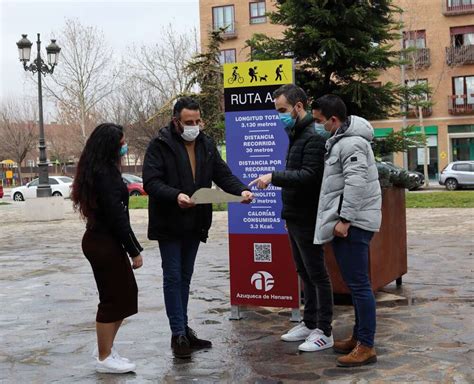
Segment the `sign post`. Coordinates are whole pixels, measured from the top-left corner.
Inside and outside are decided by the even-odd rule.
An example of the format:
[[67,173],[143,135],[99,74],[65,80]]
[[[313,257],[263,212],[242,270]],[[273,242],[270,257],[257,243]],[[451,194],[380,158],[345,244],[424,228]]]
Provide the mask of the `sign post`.
[[[280,216],[282,206],[281,199],[281,188],[271,185],[265,190],[252,189],[256,198],[250,205],[236,204],[229,204],[229,251],[230,263],[231,319],[240,319],[240,306],[288,307],[292,309],[292,321],[300,321],[299,303],[300,293],[298,277],[296,273],[284,222]],[[292,83],[294,79],[293,61],[289,59],[278,60],[224,64],[224,83],[227,162],[235,175],[247,184],[262,174],[284,169],[288,142],[288,138],[274,108],[273,92],[282,85]]]

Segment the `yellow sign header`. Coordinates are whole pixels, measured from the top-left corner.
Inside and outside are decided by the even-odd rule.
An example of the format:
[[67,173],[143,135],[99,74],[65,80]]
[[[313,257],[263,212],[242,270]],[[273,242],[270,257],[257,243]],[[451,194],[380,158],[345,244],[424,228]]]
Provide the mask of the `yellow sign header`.
[[263,86],[280,85],[293,83],[294,78],[293,61],[292,59],[283,59],[281,60],[274,60],[234,63],[224,64],[224,88],[234,88],[258,86]]

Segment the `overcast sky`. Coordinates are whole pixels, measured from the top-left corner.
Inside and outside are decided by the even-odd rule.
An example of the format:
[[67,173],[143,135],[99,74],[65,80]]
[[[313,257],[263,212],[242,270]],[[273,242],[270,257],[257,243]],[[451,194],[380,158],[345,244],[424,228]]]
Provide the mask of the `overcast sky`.
[[[198,0],[147,0],[143,1],[107,0],[98,0],[89,2],[74,0],[52,0],[48,1],[36,0],[0,0],[0,99],[11,96],[35,95],[36,91],[25,77],[33,74],[25,74],[18,59],[18,51],[15,43],[20,39],[22,33],[26,33],[32,42],[36,41],[36,33],[41,33],[42,49],[49,43],[52,31],[58,31],[63,27],[65,19],[76,18],[83,24],[97,26],[101,28],[105,34],[107,41],[118,55],[126,51],[127,47],[135,43],[139,44],[144,41],[156,42],[159,37],[158,31],[161,27],[171,23],[176,31],[188,31],[195,27],[199,31],[199,13]],[[57,35],[57,42],[61,47],[61,36]],[[32,55],[36,54],[36,44],[32,48]],[[60,70],[60,64],[55,70]]]

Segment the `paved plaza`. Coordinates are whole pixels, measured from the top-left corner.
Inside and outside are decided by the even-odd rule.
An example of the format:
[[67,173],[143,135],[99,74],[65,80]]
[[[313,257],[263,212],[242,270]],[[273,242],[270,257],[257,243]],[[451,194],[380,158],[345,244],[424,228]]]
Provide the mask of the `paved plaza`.
[[[303,354],[297,352],[297,343],[284,343],[279,340],[281,333],[293,326],[287,309],[248,308],[243,312],[244,320],[230,321],[228,254],[227,237],[227,212],[214,213],[214,224],[208,243],[202,246],[198,255],[190,300],[190,325],[200,335],[213,341],[214,349],[197,353],[188,361],[174,360],[170,348],[170,334],[164,307],[160,261],[157,244],[146,240],[147,210],[131,211],[132,224],[144,248],[144,267],[136,272],[139,289],[139,313],[127,320],[118,335],[116,347],[125,356],[137,362],[137,373],[117,376],[95,373],[91,354],[95,341],[95,314],[98,297],[90,266],[82,254],[80,246],[84,225],[70,207],[71,201],[65,201],[67,211],[65,220],[45,223],[25,222],[22,203],[0,206],[0,383],[290,383],[304,382],[359,383],[417,382],[422,383],[474,383],[474,286],[473,281],[474,259],[474,209],[424,209],[408,210],[409,271],[400,290],[393,284],[384,289],[404,299],[381,303],[378,309],[378,327],[376,341],[379,362],[373,366],[352,369],[336,368],[333,350]],[[353,317],[351,306],[338,305],[335,309],[334,333],[336,338],[350,336]]]

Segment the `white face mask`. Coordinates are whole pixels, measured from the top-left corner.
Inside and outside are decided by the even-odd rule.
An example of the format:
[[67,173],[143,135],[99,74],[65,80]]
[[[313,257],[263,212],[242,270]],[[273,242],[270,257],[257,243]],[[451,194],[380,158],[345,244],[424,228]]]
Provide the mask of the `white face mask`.
[[193,126],[183,125],[183,128],[184,130],[181,136],[185,141],[191,142],[195,140],[196,139],[200,132],[199,125]]

